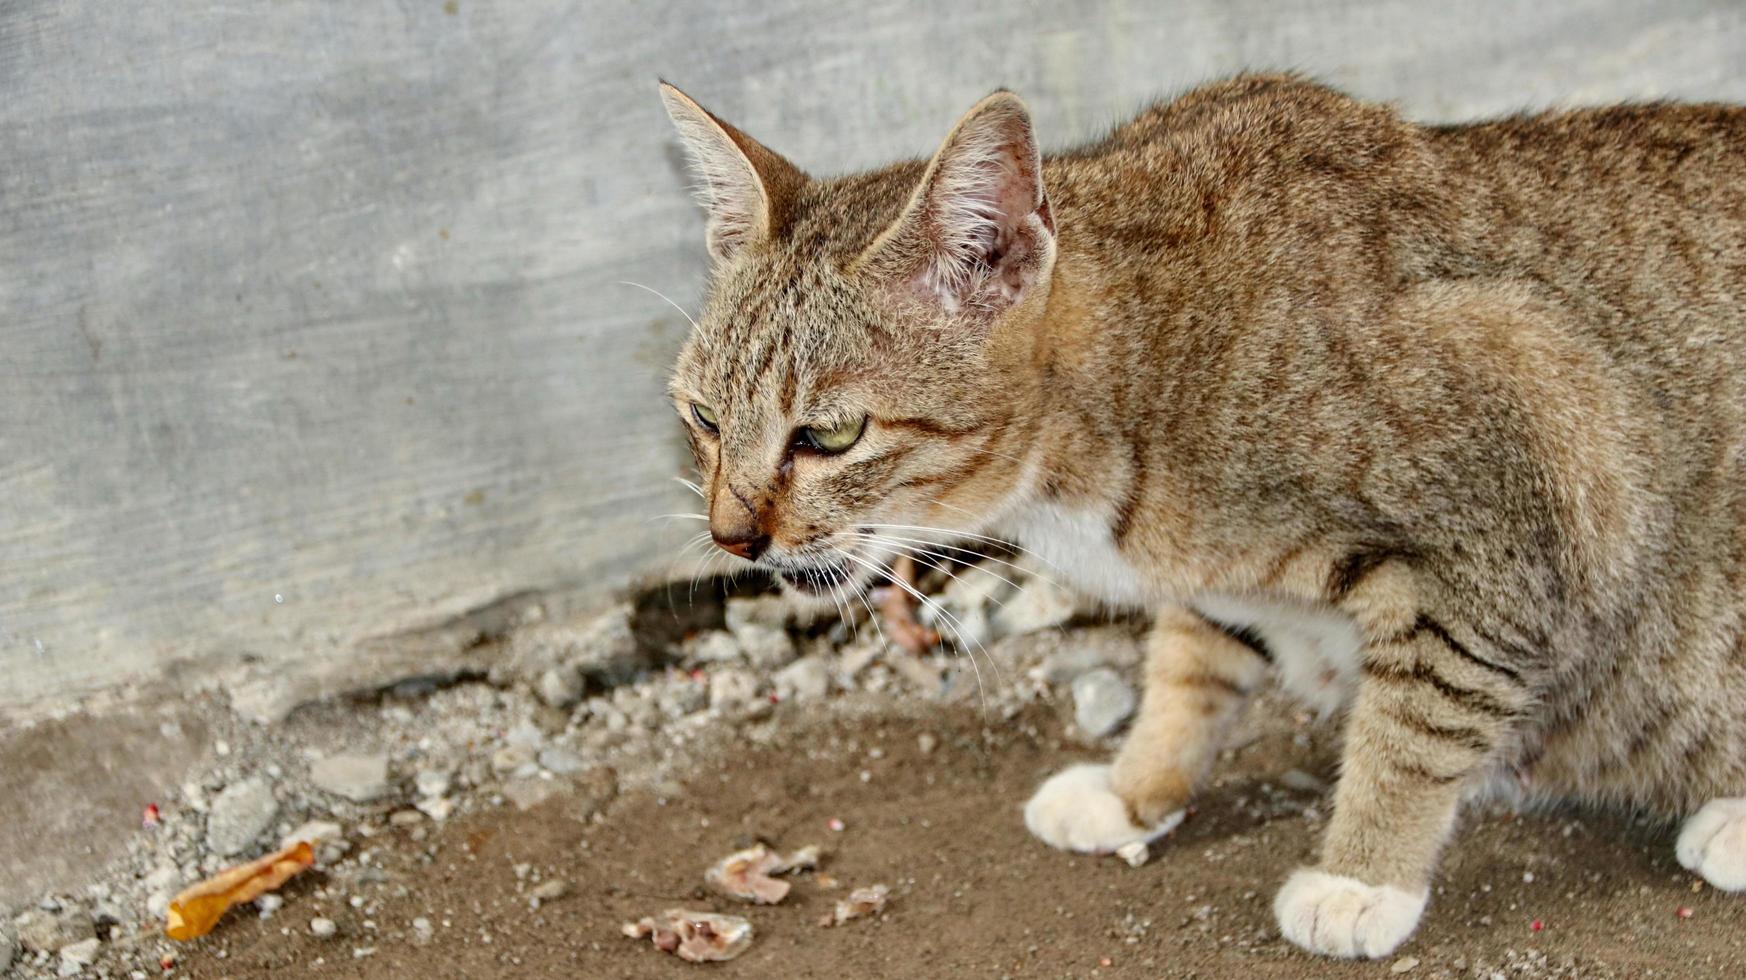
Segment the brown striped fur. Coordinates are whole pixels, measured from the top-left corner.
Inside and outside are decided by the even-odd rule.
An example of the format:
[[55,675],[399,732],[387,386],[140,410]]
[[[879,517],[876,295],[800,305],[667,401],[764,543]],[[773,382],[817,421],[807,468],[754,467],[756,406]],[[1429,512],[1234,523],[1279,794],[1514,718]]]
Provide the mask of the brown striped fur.
[[[1746,795],[1746,109],[1713,105],[1629,105],[1430,128],[1296,77],[1253,76],[1208,86],[1150,109],[1098,142],[1040,159],[1018,100],[999,93],[970,113],[934,158],[833,179],[808,178],[759,146],[745,167],[769,199],[766,217],[714,213],[714,222],[761,223],[719,254],[707,308],[678,362],[672,390],[683,415],[697,401],[720,414],[721,434],[692,433],[718,525],[757,524],[773,537],[771,567],[802,568],[846,547],[880,563],[900,545],[869,540],[869,525],[898,524],[975,532],[1071,526],[1092,555],[1080,584],[1112,601],[1146,602],[1158,613],[1143,709],[1110,775],[1112,789],[1142,828],[1181,808],[1215,760],[1220,734],[1268,670],[1268,643],[1200,610],[1216,596],[1332,615],[1351,623],[1364,643],[1347,689],[1343,770],[1319,868],[1332,878],[1422,896],[1463,794],[1497,773],[1519,774],[1543,798],[1627,806],[1679,819],[1714,799]],[[1324,953],[1377,956],[1405,936],[1326,938],[1331,907],[1293,882],[1278,905],[1285,934]],[[788,447],[796,425],[854,415],[870,418],[862,443],[841,457],[796,456]],[[701,109],[671,92],[676,119]],[[965,185],[983,196],[951,210]]]

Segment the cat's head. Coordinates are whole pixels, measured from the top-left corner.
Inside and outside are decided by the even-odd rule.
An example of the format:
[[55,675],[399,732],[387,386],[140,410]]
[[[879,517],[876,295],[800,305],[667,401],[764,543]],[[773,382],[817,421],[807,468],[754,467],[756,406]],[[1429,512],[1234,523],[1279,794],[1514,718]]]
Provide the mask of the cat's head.
[[933,158],[843,178],[814,179],[665,83],[661,94],[685,146],[708,213],[708,245],[714,264],[707,303],[677,362],[669,388],[698,464],[712,537],[720,547],[776,573],[793,591],[836,596],[863,587],[892,555],[909,544],[951,540],[950,532],[979,531],[1029,479],[1024,440],[1035,416],[1034,327],[1047,301],[1055,254],[1055,233],[1028,111],[1018,97],[1002,91],[983,100],[959,121]]

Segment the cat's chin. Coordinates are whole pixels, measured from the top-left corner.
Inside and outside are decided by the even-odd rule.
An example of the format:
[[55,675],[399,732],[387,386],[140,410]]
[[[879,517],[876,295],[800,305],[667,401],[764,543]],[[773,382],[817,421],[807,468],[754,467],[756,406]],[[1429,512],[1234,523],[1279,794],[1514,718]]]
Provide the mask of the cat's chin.
[[858,595],[866,590],[865,572],[847,564],[819,566],[802,569],[782,569],[775,572],[785,594],[796,600],[828,603]]

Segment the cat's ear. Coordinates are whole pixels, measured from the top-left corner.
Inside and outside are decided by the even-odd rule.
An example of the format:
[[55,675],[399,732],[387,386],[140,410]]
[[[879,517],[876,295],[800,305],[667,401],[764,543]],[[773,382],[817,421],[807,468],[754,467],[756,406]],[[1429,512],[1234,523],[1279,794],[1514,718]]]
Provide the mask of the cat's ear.
[[806,176],[789,162],[729,124],[716,117],[669,83],[660,83],[661,98],[678,131],[699,184],[699,193],[709,213],[708,248],[717,261],[724,261],[749,244],[773,236],[781,226],[787,204],[806,180]]
[[1053,262],[1054,226],[1042,179],[1041,158],[1027,106],[1014,94],[1001,90],[982,100],[959,121],[927,166],[902,215],[869,249],[862,262],[948,312],[1000,312],[1014,305],[1041,282]]

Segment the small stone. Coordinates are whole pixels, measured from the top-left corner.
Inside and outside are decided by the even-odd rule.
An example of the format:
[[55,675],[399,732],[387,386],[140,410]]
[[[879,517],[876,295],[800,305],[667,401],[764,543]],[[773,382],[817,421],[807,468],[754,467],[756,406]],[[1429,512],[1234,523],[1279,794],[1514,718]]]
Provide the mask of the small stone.
[[319,790],[360,803],[372,802],[388,793],[387,758],[385,753],[341,753],[318,760],[310,766],[310,779]]
[[742,706],[756,698],[759,684],[758,678],[750,672],[741,669],[729,668],[712,672],[708,688],[711,709],[724,709]]
[[1115,672],[1107,668],[1100,668],[1082,675],[1073,681],[1072,690],[1075,703],[1075,720],[1080,729],[1093,738],[1101,738],[1116,731],[1133,711],[1136,704],[1136,697],[1131,687]]
[[497,773],[513,773],[525,766],[534,763],[537,757],[536,751],[531,747],[519,745],[508,745],[494,752],[491,761],[491,768]]
[[585,681],[581,672],[571,665],[564,664],[542,671],[535,685],[535,692],[544,703],[557,708],[567,708],[580,701],[585,691]]
[[568,894],[569,887],[568,882],[562,879],[549,879],[533,888],[530,892],[530,897],[540,900],[542,903],[555,901]]
[[1115,853],[1131,867],[1137,868],[1142,866],[1148,862],[1150,857],[1149,845],[1144,841],[1133,841],[1119,847]]
[[940,741],[937,735],[930,732],[923,732],[917,736],[917,742],[919,751],[924,755],[930,755],[938,748]]
[[301,841],[316,845],[343,840],[343,831],[338,823],[325,820],[309,820],[283,837],[280,843],[281,847],[286,847]]
[[660,693],[659,702],[660,710],[670,718],[679,718],[696,713],[708,705],[708,691],[705,685],[689,676],[680,676],[666,685]]
[[1325,783],[1317,777],[1300,769],[1291,769],[1282,774],[1280,778],[1281,784],[1288,788],[1302,792],[1321,793],[1327,788]]
[[543,745],[545,737],[539,728],[531,723],[524,722],[509,730],[504,737],[505,744],[512,746],[524,747],[536,750]]
[[422,798],[415,804],[416,808],[434,821],[441,822],[451,815],[455,807],[455,803],[450,798]]
[[95,931],[89,917],[75,910],[65,908],[52,912],[38,908],[27,911],[16,920],[17,939],[26,950],[42,953],[56,953],[63,947],[95,936]]
[[785,632],[794,618],[795,608],[780,595],[759,595],[761,596],[728,598],[725,605],[724,616],[728,630],[737,635],[749,627],[763,628]]
[[733,635],[746,660],[756,669],[767,672],[778,669],[795,660],[797,652],[793,639],[786,630],[748,623],[733,631]]
[[100,940],[94,936],[65,946],[60,949],[61,964],[57,972],[62,976],[74,976],[81,973],[96,960],[100,947]]
[[686,659],[692,663],[705,664],[731,663],[740,659],[743,651],[734,636],[726,631],[708,630],[698,634],[685,644],[683,652]]
[[334,937],[337,933],[337,924],[330,919],[323,917],[315,917],[310,920],[309,927],[311,934],[318,938],[325,939]]
[[525,812],[555,797],[564,786],[559,781],[537,778],[513,778],[503,784],[501,791],[504,797],[511,801],[518,811]]
[[453,778],[450,772],[440,769],[423,769],[415,775],[415,788],[418,796],[422,798],[430,798],[446,796],[452,786]]
[[537,758],[538,764],[543,768],[557,775],[572,775],[581,771],[587,767],[586,761],[579,755],[571,750],[559,747],[551,747],[540,750]]
[[416,826],[425,820],[425,816],[422,812],[415,809],[403,809],[393,812],[389,817],[390,825],[400,827]]
[[1412,970],[1418,966],[1420,962],[1417,958],[1408,956],[1396,960],[1390,967],[1390,972],[1394,974],[1403,974]]
[[19,953],[19,944],[10,925],[4,922],[0,922],[0,974],[4,974],[9,968]]
[[270,893],[258,896],[255,900],[255,904],[258,910],[260,918],[265,919],[270,918],[284,903],[284,899],[279,895]]
[[263,779],[248,779],[230,785],[212,801],[208,817],[206,840],[208,849],[222,858],[234,856],[251,847],[277,816],[279,807],[271,788]]
[[830,686],[830,669],[823,656],[811,655],[790,664],[775,674],[773,681],[776,692],[782,700],[808,701],[822,699],[828,694]]

